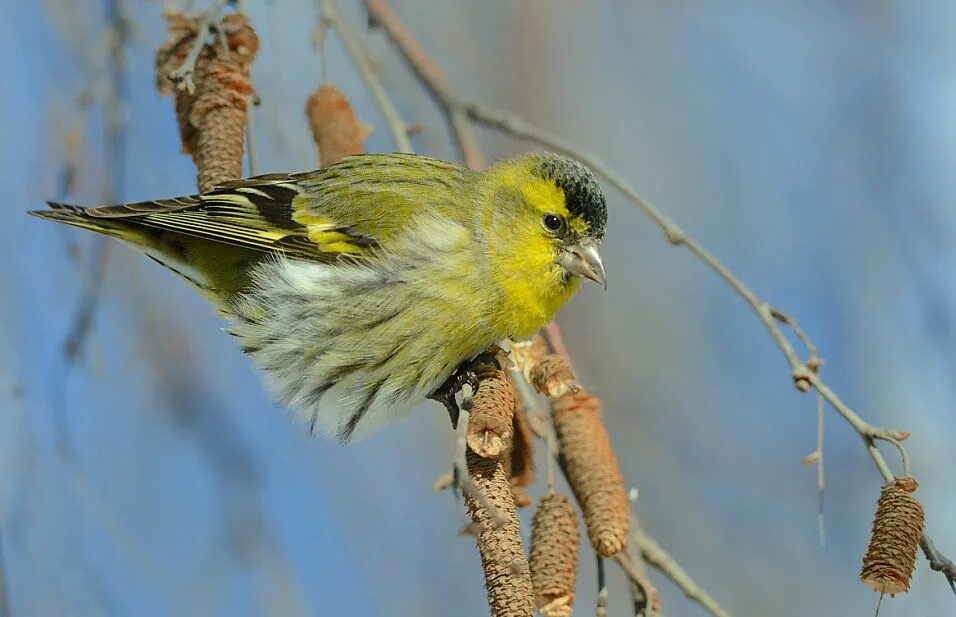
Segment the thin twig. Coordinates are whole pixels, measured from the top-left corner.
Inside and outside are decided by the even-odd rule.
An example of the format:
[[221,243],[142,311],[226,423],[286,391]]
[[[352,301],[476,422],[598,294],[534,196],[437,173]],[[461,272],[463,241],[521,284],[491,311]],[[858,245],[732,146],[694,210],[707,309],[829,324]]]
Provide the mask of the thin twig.
[[924,555],[929,562],[930,568],[935,571],[941,572],[947,579],[955,596],[956,594],[956,565],[948,558],[937,550],[931,538],[924,533],[920,545]]
[[[373,97],[385,120],[397,151],[411,154],[413,150],[409,137],[409,128],[396,109],[373,68],[368,56],[357,35],[340,16],[335,0],[321,0],[321,24],[336,31],[355,68]],[[325,81],[324,56],[323,54],[323,81]]]
[[825,480],[824,447],[825,410],[824,399],[818,391],[817,396],[817,443],[816,450],[817,458],[816,462],[818,494],[818,538],[821,546],[825,546],[825,516],[824,511],[825,501]]
[[635,617],[661,617],[659,597],[655,588],[643,568],[643,557],[640,552],[635,550],[633,555],[629,552],[623,551],[614,557],[617,562],[628,577],[634,603]]
[[[851,425],[866,440],[894,438],[898,440],[906,433],[874,427],[862,419],[831,390],[826,385],[819,376],[814,374],[801,359],[777,323],[785,314],[760,298],[733,273],[726,265],[666,216],[640,197],[619,175],[590,154],[579,149],[562,138],[532,126],[516,116],[475,103],[463,102],[462,106],[472,120],[516,137],[537,143],[578,159],[611,184],[636,205],[660,228],[672,245],[683,245],[707,265],[748,303],[769,331],[791,367],[795,380],[805,380],[819,391],[824,397]],[[874,460],[887,481],[895,478],[877,451]],[[801,329],[796,329],[797,334],[815,356],[815,346]],[[797,321],[787,318],[786,324],[792,328]]]
[[533,422],[536,428],[532,431],[545,440],[547,449],[547,487],[549,495],[554,492],[555,482],[555,472],[559,450],[555,429],[553,424],[548,416],[548,412],[543,409],[539,403],[533,387],[527,380],[524,373],[517,365],[508,369],[511,380],[529,418],[529,422]]
[[[406,60],[419,80],[440,105],[449,119],[451,131],[456,138],[463,161],[470,167],[478,169],[484,166],[484,158],[468,126],[462,126],[462,120],[467,114],[469,104],[462,103],[457,97],[450,82],[441,69],[414,38],[385,0],[364,0],[370,15],[384,28],[390,39]],[[570,355],[565,347],[557,324],[552,322],[545,330],[551,344],[562,350],[570,365]],[[615,558],[632,582],[639,582],[631,563],[623,551]],[[558,450],[554,443],[549,448],[553,465],[553,458],[558,456]],[[550,434],[547,439],[554,439],[553,427],[549,421]],[[521,380],[525,379],[524,374],[519,371]],[[702,592],[715,605],[709,595]],[[553,484],[553,479],[549,479],[549,484]],[[599,596],[599,608],[602,601]],[[720,617],[728,615],[723,612]]]
[[247,108],[246,131],[246,138],[247,158],[250,176],[255,176],[259,174],[259,168],[255,127],[255,106],[254,102],[256,95],[254,94],[251,98]]
[[[259,171],[258,155],[255,126],[255,109],[259,103],[259,98],[257,92],[253,91],[247,104],[246,133],[246,150],[248,167],[250,176],[254,176],[258,175]],[[235,0],[236,12],[245,17],[248,17],[247,8],[247,3],[243,0]]]
[[419,80],[438,104],[448,124],[464,164],[473,169],[482,169],[485,165],[485,160],[453,84],[444,72],[406,28],[389,4],[383,0],[363,0],[369,13],[383,28],[395,47],[399,51]]
[[597,600],[595,613],[597,617],[607,617],[608,613],[607,609],[609,598],[609,594],[606,580],[604,559],[600,555],[596,555],[597,591]]
[[[463,159],[471,168],[483,167],[483,156],[469,127],[462,122],[463,117],[492,129],[541,145],[579,160],[603,178],[640,209],[662,232],[671,245],[685,247],[744,299],[767,329],[786,359],[796,386],[803,392],[812,386],[861,436],[874,463],[886,482],[894,481],[895,477],[875,443],[878,439],[892,443],[900,452],[904,474],[909,474],[909,461],[905,449],[900,442],[910,436],[908,432],[875,427],[864,420],[824,383],[816,370],[818,361],[816,347],[795,319],[763,300],[752,290],[725,264],[672,220],[644,199],[618,174],[592,154],[561,137],[532,125],[516,115],[460,98],[447,76],[410,33],[385,0],[363,0],[369,13],[386,32],[393,44],[400,52],[422,84],[439,104],[448,119]],[[924,533],[923,547],[932,568],[944,574],[956,595],[956,568],[944,566],[952,563],[934,548],[931,537]],[[788,326],[808,349],[811,358],[806,362],[802,361],[780,326],[780,322]]]
[[[622,568],[626,570],[630,579],[629,586],[633,600],[635,617],[661,617],[660,595],[647,574],[647,565],[642,555],[633,542],[629,542],[626,549],[626,556],[631,564],[623,564]],[[630,529],[640,529],[635,509],[638,493],[637,488],[631,488],[629,492],[629,500],[631,504]]]
[[[716,617],[730,617],[730,614],[726,611],[678,565],[674,558],[640,527],[635,527],[631,534],[631,539],[646,561],[660,571],[679,587],[687,597],[695,601],[705,608]],[[621,552],[615,558],[625,571],[633,578],[629,570],[632,566],[629,562],[626,552]]]
[[[721,261],[707,249],[686,233],[674,222],[642,198],[615,172],[594,156],[558,136],[533,126],[517,116],[476,103],[457,101],[473,121],[522,139],[530,141],[576,158],[606,180],[647,215],[661,230],[671,244],[684,246],[703,262],[745,300],[768,330],[790,366],[794,382],[803,391],[802,382],[812,386],[861,436],[874,463],[886,482],[893,481],[895,477],[874,442],[878,440],[890,442],[900,451],[905,476],[909,471],[909,461],[901,442],[909,436],[908,432],[877,427],[866,422],[833,391],[812,368],[810,361],[803,362],[779,326],[782,317],[811,353],[811,359],[816,358],[816,348],[797,322],[759,297]],[[943,569],[943,573],[952,587],[956,590],[956,579],[951,571]]]

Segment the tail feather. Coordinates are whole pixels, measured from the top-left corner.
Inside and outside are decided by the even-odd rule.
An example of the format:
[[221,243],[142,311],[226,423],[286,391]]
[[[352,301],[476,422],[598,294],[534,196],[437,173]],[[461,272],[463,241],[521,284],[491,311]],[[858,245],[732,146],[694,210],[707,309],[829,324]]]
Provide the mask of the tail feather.
[[47,202],[50,210],[40,210],[28,211],[27,214],[43,219],[71,225],[116,237],[123,237],[123,226],[90,216],[82,207],[56,202]]
[[118,214],[114,214],[111,207],[86,208],[55,202],[48,202],[49,210],[27,211],[32,216],[98,232],[125,242],[184,279],[198,290],[218,308],[225,311],[231,298],[246,286],[247,273],[255,263],[269,254],[262,252],[154,226],[142,217],[119,211],[119,208],[135,209],[155,202],[146,202],[115,207]]

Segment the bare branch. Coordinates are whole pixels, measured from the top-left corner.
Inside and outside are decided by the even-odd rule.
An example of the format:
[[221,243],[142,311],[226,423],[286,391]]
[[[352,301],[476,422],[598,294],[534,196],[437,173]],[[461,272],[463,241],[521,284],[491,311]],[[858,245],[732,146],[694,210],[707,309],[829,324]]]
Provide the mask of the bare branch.
[[[687,597],[695,601],[705,608],[716,617],[731,617],[724,609],[680,567],[671,555],[640,527],[636,525],[631,534],[631,539],[646,561],[664,574],[682,590]],[[626,553],[620,553],[616,558],[618,562],[627,573],[633,578],[629,570]]]
[[938,551],[930,537],[924,533],[920,545],[923,552],[932,570],[940,572],[946,577],[955,596],[956,594],[956,565],[949,559]]
[[[866,422],[841,399],[822,379],[814,368],[817,364],[816,347],[795,320],[763,300],[712,253],[685,232],[674,222],[646,201],[615,172],[591,154],[578,148],[563,138],[533,126],[517,116],[476,103],[456,101],[473,121],[517,137],[531,141],[578,159],[606,180],[643,211],[661,230],[671,244],[684,246],[702,261],[745,300],[768,330],[790,366],[796,387],[804,391],[811,386],[851,425],[862,438],[875,465],[886,482],[893,481],[895,477],[874,442],[880,440],[889,442],[899,450],[905,475],[909,475],[909,460],[901,441],[909,436],[908,432],[877,427]],[[790,327],[809,350],[812,357],[806,362],[802,361],[780,326],[781,321]],[[956,590],[956,581],[951,570],[941,569],[951,586]],[[802,382],[809,385],[805,388],[801,387]]]
[[[908,432],[876,427],[865,421],[840,398],[818,375],[819,361],[816,347],[795,319],[763,300],[725,264],[672,220],[644,199],[616,172],[593,155],[564,138],[534,126],[516,115],[475,102],[461,99],[446,75],[405,27],[386,0],[363,0],[371,17],[382,27],[422,84],[437,102],[448,119],[463,159],[470,167],[481,168],[484,159],[465,119],[513,136],[532,142],[579,160],[612,185],[658,226],[670,244],[685,247],[706,265],[747,303],[767,329],[786,359],[796,387],[804,392],[813,387],[861,436],[874,463],[886,482],[892,482],[895,477],[875,443],[878,439],[893,444],[900,452],[905,475],[909,473],[909,461],[901,442],[909,436]],[[956,579],[952,568],[944,567],[950,562],[935,549],[930,538],[924,533],[923,546],[931,565],[937,564],[956,594]],[[803,362],[781,327],[781,323],[789,327],[810,353],[809,361]],[[556,326],[548,326],[548,334],[560,333]],[[938,556],[934,561],[929,554]]]
[[816,449],[817,455],[816,465],[817,473],[818,501],[818,535],[820,546],[825,546],[825,521],[824,517],[825,481],[824,448],[825,407],[822,395],[817,393],[817,445]]
[[[636,547],[634,542],[629,542],[625,556],[630,563],[622,563],[621,566],[629,576],[630,589],[634,605],[635,617],[661,617],[661,605],[659,593],[647,574],[647,565],[642,554]],[[629,492],[629,500],[631,504],[630,528],[635,529],[641,528],[634,510],[637,495],[637,488],[631,488]]]
[[248,107],[246,123],[246,137],[247,161],[250,175],[254,176],[259,174],[259,169],[257,145],[255,126],[255,119],[256,95],[253,93]]
[[321,0],[321,28],[331,28],[336,31],[356,70],[361,77],[383,115],[396,148],[399,152],[410,153],[414,152],[409,137],[409,128],[400,115],[391,100],[374,70],[368,56],[357,35],[341,18],[335,0]]
[[363,0],[371,17],[382,26],[393,44],[406,61],[421,83],[439,105],[448,123],[464,164],[473,169],[482,169],[485,165],[485,160],[473,131],[453,85],[444,72],[406,28],[388,3],[383,0]]
[[[246,144],[247,162],[249,170],[249,175],[254,176],[259,174],[259,167],[255,123],[255,109],[259,104],[259,98],[254,89],[247,107],[246,130]],[[245,0],[236,0],[234,4],[238,13],[248,18],[248,8]]]

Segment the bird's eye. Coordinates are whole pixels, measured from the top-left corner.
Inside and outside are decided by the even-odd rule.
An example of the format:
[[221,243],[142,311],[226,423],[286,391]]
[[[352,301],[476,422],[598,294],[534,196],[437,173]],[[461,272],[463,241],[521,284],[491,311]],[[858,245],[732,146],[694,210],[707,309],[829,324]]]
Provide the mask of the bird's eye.
[[553,232],[557,232],[561,230],[564,225],[564,221],[559,216],[552,214],[546,214],[543,220],[545,227],[549,230]]

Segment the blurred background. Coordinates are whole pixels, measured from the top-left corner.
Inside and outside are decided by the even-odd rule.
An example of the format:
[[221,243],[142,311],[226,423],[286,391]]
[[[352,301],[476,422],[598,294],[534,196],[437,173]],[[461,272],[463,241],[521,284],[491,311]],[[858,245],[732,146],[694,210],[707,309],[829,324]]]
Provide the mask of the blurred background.
[[[0,1],[2,70],[0,180],[5,194],[0,249],[0,551],[8,615],[486,615],[487,607],[474,539],[457,536],[464,514],[449,494],[431,491],[432,480],[448,468],[453,440],[444,411],[430,403],[406,421],[347,448],[313,438],[267,398],[251,362],[240,353],[208,306],[173,275],[124,247],[23,215],[51,198],[87,205],[194,193],[194,166],[181,152],[172,103],[154,90],[154,51],[166,37],[162,2],[127,0],[121,4],[132,26],[119,48],[109,38],[112,3],[99,0]],[[513,111],[595,152],[723,259],[762,296],[798,317],[828,360],[823,376],[871,423],[914,432],[907,444],[931,533],[941,550],[956,558],[956,429],[954,425],[956,209],[951,207],[956,150],[956,5],[948,1],[793,2],[739,1],[491,2],[395,0],[395,8],[464,94]],[[856,434],[834,413],[826,416],[826,547],[817,542],[815,470],[799,463],[815,446],[815,399],[795,392],[784,359],[750,309],[687,252],[671,248],[633,206],[609,190],[611,224],[605,247],[610,289],[587,286],[559,316],[583,382],[604,399],[607,423],[645,528],[733,615],[871,615],[878,596],[857,579],[881,480]],[[309,170],[319,164],[303,112],[306,96],[321,83],[321,58],[311,42],[320,4],[316,0],[248,1],[262,45],[252,74],[262,102],[255,115],[261,171]],[[423,128],[415,148],[442,159],[456,157],[437,109],[354,0],[339,0],[344,18],[359,31],[404,119]],[[351,97],[360,117],[377,128],[366,144],[370,152],[393,149],[384,122],[333,34],[324,44],[328,77]],[[956,603],[947,584],[920,559],[910,594],[884,602],[881,615],[953,615]],[[588,548],[579,575],[577,615],[592,615],[597,585]],[[666,615],[706,615],[655,573]],[[482,130],[479,136],[488,156],[503,159],[527,146]],[[625,581],[611,567],[611,616],[630,615]],[[126,67],[117,71],[114,50],[122,49]]]

